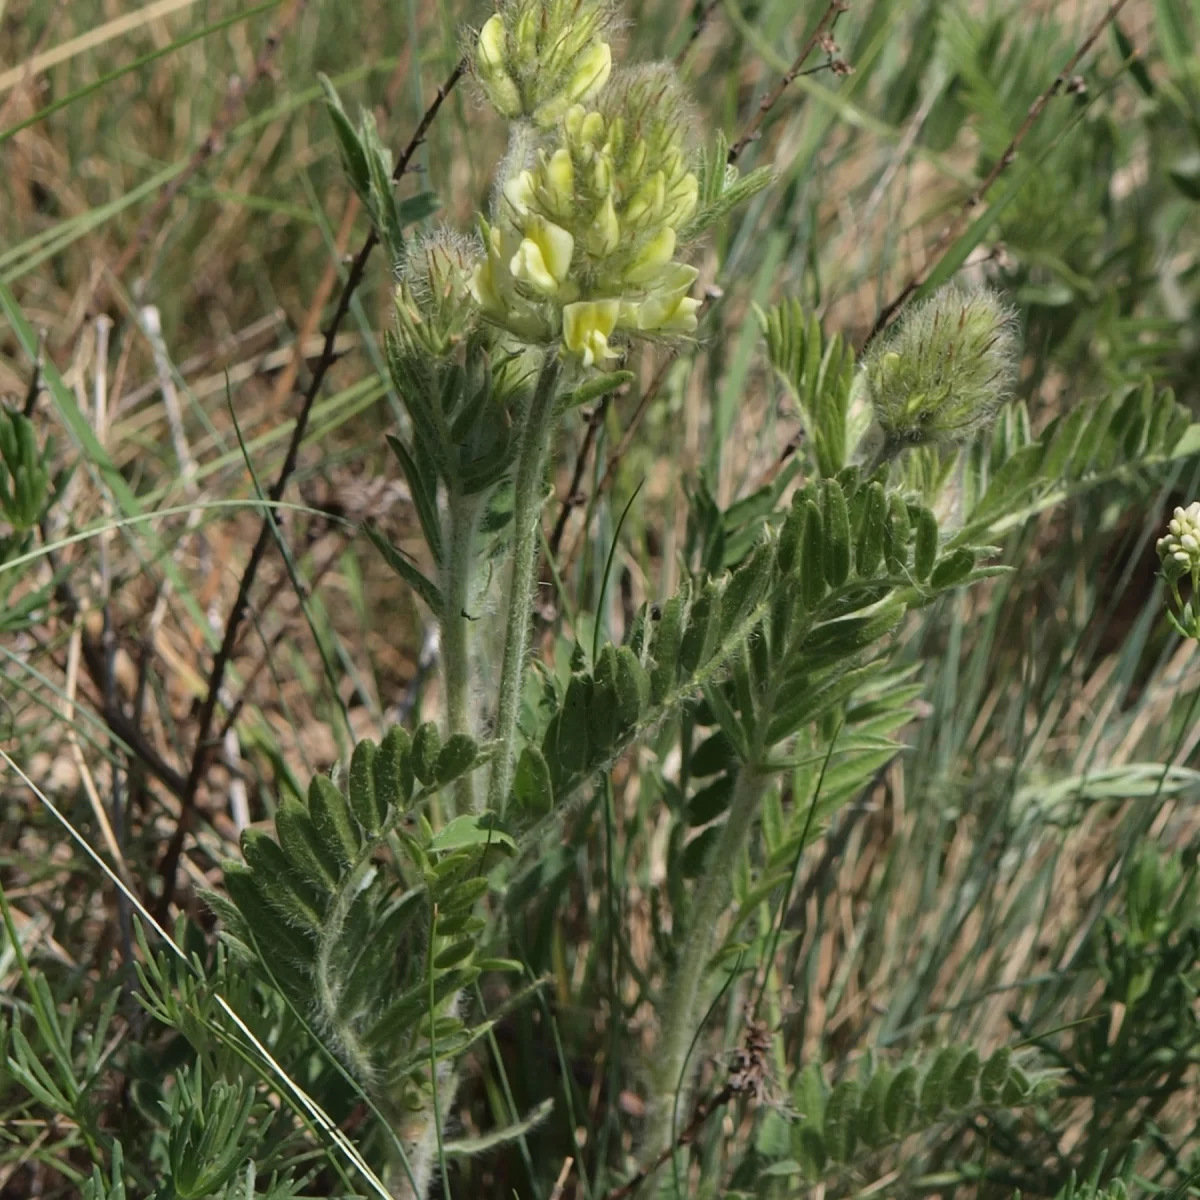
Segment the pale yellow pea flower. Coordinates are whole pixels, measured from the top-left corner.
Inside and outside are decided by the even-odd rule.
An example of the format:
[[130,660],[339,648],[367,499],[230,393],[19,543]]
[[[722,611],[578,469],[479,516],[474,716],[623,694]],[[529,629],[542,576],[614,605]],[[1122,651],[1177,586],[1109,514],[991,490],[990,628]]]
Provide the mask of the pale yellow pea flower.
[[523,231],[524,236],[510,264],[510,270],[514,278],[549,296],[556,294],[568,275],[574,248],[574,240],[571,234],[555,224],[535,215],[528,220]]
[[617,299],[576,302],[563,308],[563,340],[568,350],[579,355],[585,369],[617,357],[617,352],[609,347],[608,339],[615,330],[621,306]]

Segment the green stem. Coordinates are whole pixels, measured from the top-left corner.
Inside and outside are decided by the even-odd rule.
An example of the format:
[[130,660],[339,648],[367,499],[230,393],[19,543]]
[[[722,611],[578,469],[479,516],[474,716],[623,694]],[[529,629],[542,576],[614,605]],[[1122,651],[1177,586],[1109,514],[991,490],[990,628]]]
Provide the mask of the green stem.
[[488,808],[501,812],[511,786],[517,754],[519,734],[518,723],[525,671],[538,552],[545,463],[551,436],[559,370],[557,355],[548,350],[526,415],[521,437],[514,488],[514,546],[495,737],[499,744],[490,779]]
[[702,877],[704,885],[696,889],[680,958],[670,981],[660,1040],[655,1051],[657,1085],[645,1149],[651,1155],[659,1154],[673,1144],[676,1122],[682,1128],[687,1125],[692,1073],[687,1061],[696,1031],[706,969],[713,950],[717,927],[731,900],[733,874],[758,815],[760,801],[770,778],[743,764],[737,777],[728,817],[708,857]]
[[[859,464],[863,478],[870,479],[882,465],[898,457],[905,449],[914,444],[890,438],[878,430],[880,439],[872,452],[861,451],[860,443],[861,458]],[[872,431],[869,430],[862,441],[866,442]]]
[[[476,736],[471,709],[471,657],[472,623],[469,612],[475,563],[475,542],[481,506],[479,497],[451,496],[448,507],[447,555],[442,574],[442,593],[445,610],[442,614],[441,633],[441,652],[446,701],[447,737],[460,733]],[[457,815],[475,812],[478,803],[473,772],[467,772],[454,785],[455,804]]]

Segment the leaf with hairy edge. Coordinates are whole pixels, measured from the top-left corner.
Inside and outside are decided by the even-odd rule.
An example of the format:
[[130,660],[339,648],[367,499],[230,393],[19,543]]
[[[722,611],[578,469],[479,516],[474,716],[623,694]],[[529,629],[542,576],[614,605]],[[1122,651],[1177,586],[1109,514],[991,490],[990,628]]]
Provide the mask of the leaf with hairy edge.
[[438,587],[430,580],[405,556],[404,552],[390,542],[369,520],[360,527],[388,564],[422,599],[439,620],[444,616],[444,600]]

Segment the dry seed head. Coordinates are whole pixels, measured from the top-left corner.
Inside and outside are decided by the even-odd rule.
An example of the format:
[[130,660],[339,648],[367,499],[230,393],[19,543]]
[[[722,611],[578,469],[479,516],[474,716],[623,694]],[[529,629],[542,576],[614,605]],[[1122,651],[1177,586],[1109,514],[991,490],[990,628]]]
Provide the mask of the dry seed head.
[[961,442],[989,423],[1016,383],[1019,344],[1016,315],[999,294],[988,288],[969,289],[950,284],[903,314],[893,334],[870,349],[863,364],[870,398],[879,423],[892,446]]

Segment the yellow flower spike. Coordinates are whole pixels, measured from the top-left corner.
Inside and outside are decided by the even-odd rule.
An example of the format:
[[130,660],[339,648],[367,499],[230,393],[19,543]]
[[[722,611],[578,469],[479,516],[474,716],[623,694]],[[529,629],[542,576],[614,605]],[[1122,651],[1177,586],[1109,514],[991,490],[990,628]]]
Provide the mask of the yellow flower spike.
[[531,216],[524,229],[525,235],[510,263],[510,271],[514,277],[546,295],[555,295],[567,277],[574,249],[574,239],[569,232],[541,217]]
[[563,340],[567,349],[581,357],[583,366],[587,368],[617,357],[617,352],[609,347],[608,340],[616,327],[621,305],[617,299],[577,302],[563,308]]
[[625,281],[634,284],[643,284],[650,283],[672,259],[676,245],[675,231],[667,225],[641,249],[624,274]]
[[611,194],[605,197],[588,232],[586,244],[588,251],[597,258],[606,258],[618,248],[620,241],[620,227]]
[[600,41],[595,43],[577,59],[574,73],[566,89],[567,98],[571,102],[585,102],[598,94],[608,81],[612,70],[612,59],[611,48],[607,42]]

